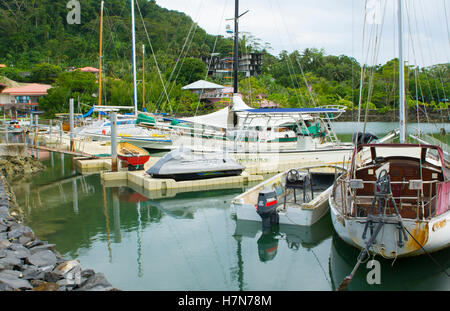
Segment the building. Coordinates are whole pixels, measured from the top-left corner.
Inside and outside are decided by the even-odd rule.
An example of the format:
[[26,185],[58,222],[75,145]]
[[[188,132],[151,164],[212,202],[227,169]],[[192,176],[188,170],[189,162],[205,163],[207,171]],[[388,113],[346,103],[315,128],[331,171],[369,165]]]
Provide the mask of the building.
[[[202,61],[208,66],[208,75],[215,77],[222,77],[232,79],[233,65],[233,57],[223,57],[221,58],[219,53],[214,53],[207,57],[202,57]],[[239,66],[238,71],[242,73],[247,77],[256,76],[261,74],[262,70],[262,53],[248,53],[250,54],[240,55],[239,58]]]
[[1,91],[0,87],[0,106],[5,110],[36,110],[38,103],[39,98],[47,95],[47,91],[51,86],[51,85],[33,83],[22,86],[16,87],[5,88]]
[[99,73],[99,69],[92,67],[84,67],[82,68],[78,68],[78,70],[80,70],[82,72],[86,72],[97,73],[95,74]]
[[199,80],[181,88],[184,90],[188,90],[198,95],[199,97],[199,101],[211,104],[216,104],[222,102],[229,101],[226,99],[230,98],[230,94],[232,94],[232,88],[227,87],[203,80]]

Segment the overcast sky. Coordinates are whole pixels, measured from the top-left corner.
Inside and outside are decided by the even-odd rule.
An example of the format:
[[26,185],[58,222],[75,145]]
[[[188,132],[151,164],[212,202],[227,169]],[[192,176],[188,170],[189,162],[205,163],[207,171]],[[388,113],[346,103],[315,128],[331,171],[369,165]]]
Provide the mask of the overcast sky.
[[[367,0],[367,20],[372,23],[364,23],[366,0],[239,0],[240,13],[250,10],[240,20],[239,31],[250,33],[264,42],[268,42],[272,48],[271,53],[277,56],[281,50],[291,51],[314,47],[324,49],[326,54],[337,55],[343,54],[354,57],[361,63],[372,64],[382,64],[398,55],[397,15],[396,0]],[[445,18],[450,16],[450,0],[403,0],[404,42],[404,58],[411,64],[422,66],[449,62],[450,48],[449,21]],[[234,26],[233,21],[226,21],[225,19],[234,17],[234,0],[156,0],[157,4],[168,9],[184,12],[210,34],[226,35],[226,25]],[[374,49],[375,33],[380,34],[379,49]]]

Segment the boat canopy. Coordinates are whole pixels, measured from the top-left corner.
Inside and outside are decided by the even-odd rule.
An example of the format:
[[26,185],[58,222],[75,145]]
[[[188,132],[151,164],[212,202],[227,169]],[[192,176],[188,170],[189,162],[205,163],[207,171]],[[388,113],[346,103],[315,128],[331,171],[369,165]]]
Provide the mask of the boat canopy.
[[297,114],[302,113],[306,114],[319,113],[341,113],[345,111],[345,109],[333,108],[262,108],[258,109],[249,109],[239,110],[239,112],[245,112],[259,114]]

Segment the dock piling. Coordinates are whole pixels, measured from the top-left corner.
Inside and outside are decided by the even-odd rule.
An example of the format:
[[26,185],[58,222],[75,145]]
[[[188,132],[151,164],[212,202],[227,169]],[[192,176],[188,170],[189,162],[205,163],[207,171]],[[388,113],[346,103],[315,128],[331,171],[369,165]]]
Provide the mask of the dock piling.
[[110,112],[111,132],[111,169],[113,172],[117,172],[118,170],[117,155],[117,137],[116,116],[116,112]]

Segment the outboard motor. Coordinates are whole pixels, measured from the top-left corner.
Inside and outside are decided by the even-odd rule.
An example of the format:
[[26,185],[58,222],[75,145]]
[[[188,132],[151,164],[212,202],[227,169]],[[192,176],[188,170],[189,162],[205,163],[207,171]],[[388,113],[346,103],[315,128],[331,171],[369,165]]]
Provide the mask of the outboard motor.
[[354,134],[353,135],[352,140],[354,143],[356,138],[357,139],[356,142],[357,145],[361,144],[365,144],[370,143],[375,140],[378,140],[378,138],[376,135],[369,133],[365,133],[364,136],[362,132],[358,132]]
[[276,209],[277,209],[278,203],[276,192],[271,189],[263,190],[258,194],[258,201],[256,209],[257,212],[260,216],[262,220],[262,224],[263,232],[269,230],[274,225],[279,223],[279,216]]

